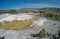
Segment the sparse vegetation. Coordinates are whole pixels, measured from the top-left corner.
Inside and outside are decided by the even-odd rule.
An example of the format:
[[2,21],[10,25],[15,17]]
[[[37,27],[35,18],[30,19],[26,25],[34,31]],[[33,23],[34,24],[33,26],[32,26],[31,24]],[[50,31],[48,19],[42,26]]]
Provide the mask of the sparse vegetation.
[[60,14],[56,13],[57,12],[47,11],[41,11],[42,13],[41,12],[40,16],[52,18],[57,19],[59,20],[60,18]]
[[45,30],[46,29],[42,29],[39,33],[40,34],[38,34],[40,38],[45,38],[46,37]]

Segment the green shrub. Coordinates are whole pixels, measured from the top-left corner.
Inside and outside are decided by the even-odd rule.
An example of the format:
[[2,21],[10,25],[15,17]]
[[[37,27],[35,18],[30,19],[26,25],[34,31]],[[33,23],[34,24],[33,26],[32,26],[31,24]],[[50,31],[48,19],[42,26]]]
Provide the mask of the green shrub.
[[46,29],[42,29],[42,31],[40,31],[38,35],[40,36],[38,37],[45,38],[46,37],[45,30]]

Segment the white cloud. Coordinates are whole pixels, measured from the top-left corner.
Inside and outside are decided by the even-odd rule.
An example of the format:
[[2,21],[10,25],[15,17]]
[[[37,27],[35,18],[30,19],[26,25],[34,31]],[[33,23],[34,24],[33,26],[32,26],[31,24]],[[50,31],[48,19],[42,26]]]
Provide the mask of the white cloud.
[[46,4],[24,4],[24,6],[23,4],[24,8],[38,8],[49,7],[60,7],[58,6]]

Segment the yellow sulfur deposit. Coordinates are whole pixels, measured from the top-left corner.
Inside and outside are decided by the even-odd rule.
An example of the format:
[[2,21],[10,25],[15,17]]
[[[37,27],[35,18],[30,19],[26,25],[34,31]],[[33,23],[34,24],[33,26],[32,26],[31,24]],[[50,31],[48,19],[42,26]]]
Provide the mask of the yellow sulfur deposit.
[[26,29],[32,27],[29,25],[32,25],[32,20],[23,20],[25,21],[18,20],[15,20],[11,21],[4,21],[4,22],[1,26],[0,24],[0,29],[11,30],[9,29],[14,30]]

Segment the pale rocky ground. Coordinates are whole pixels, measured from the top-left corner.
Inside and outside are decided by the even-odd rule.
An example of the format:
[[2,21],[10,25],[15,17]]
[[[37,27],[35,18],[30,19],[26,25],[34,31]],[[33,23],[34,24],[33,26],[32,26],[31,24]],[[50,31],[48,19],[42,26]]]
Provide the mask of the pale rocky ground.
[[[28,38],[32,39],[30,35],[31,34],[36,34],[40,32],[41,29],[42,31],[43,26],[42,26],[44,21],[41,20],[40,22],[38,19],[37,23],[40,24],[38,23],[43,23],[39,25],[35,25],[35,27],[29,29],[23,30],[17,30],[19,31],[13,30],[0,30],[1,35],[0,36],[0,37],[5,36],[6,39],[24,39]],[[44,20],[46,21],[45,18]],[[34,24],[36,24],[35,22]]]
[[[60,30],[60,21],[54,20],[47,20],[47,21],[44,25],[46,32],[47,32],[52,35],[57,35],[58,34],[58,30]],[[52,39],[52,36],[48,37],[45,39]]]
[[[60,26],[60,22],[58,21],[49,20],[45,18],[41,17],[39,20],[35,21],[32,21],[34,22],[32,23],[36,25],[32,28],[23,30],[6,30],[0,29],[0,37],[6,36],[5,37],[5,39],[28,39],[26,38],[33,39],[37,39],[32,37],[31,38],[30,34],[35,34],[39,33],[44,27],[46,30],[46,32],[53,33],[51,34],[57,33],[57,27]],[[46,39],[50,39],[48,38],[43,38]],[[57,25],[52,25],[55,24]]]
[[0,22],[4,21],[8,21],[17,20],[21,20],[30,19],[34,17],[34,15],[30,15],[25,13],[23,14],[9,14],[8,13],[0,15]]

